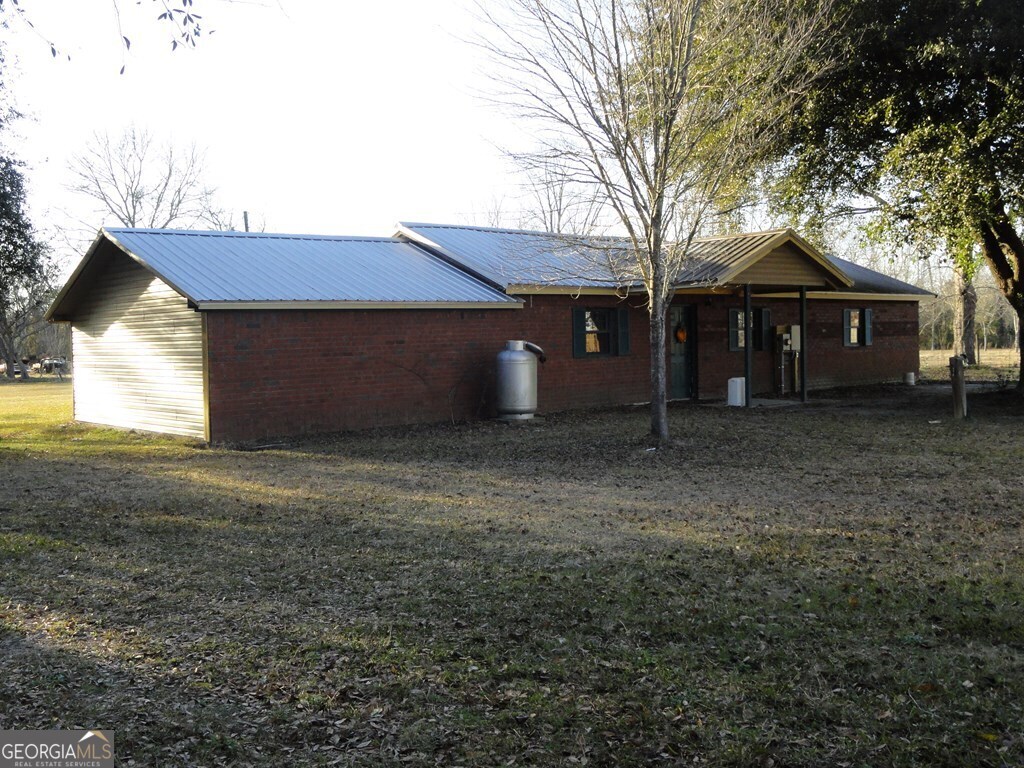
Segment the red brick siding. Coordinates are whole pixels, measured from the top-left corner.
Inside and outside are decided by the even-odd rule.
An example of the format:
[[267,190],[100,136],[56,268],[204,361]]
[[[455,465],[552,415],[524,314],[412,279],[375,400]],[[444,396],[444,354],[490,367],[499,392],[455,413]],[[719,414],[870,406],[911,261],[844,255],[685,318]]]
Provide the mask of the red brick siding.
[[627,306],[613,297],[532,296],[522,310],[408,310],[226,311],[208,313],[208,330],[211,439],[216,441],[249,439],[274,435],[477,418],[494,415],[494,375],[497,355],[508,339],[525,339],[544,347],[548,360],[538,371],[538,404],[541,412],[648,400],[649,322],[641,300],[630,300],[630,352],[627,356],[579,359],[572,358],[572,306]]
[[[221,311],[207,313],[209,391],[211,439],[215,441],[252,439],[276,435],[479,418],[493,415],[496,357],[507,339],[526,339],[542,346],[547,354],[547,363],[538,367],[538,399],[540,412],[649,401],[649,321],[641,298],[624,303],[610,297],[528,296],[522,310],[407,310]],[[918,368],[916,302],[846,302],[809,301],[810,377],[811,388],[895,379]],[[743,376],[743,353],[728,350],[728,308],[742,306],[742,300],[732,297],[678,299],[696,306],[698,387],[700,398],[723,398],[729,377]],[[627,356],[575,359],[572,355],[572,307],[630,307],[630,352]],[[843,308],[873,308],[873,346],[851,349],[842,346]],[[755,351],[754,392],[775,390],[775,354]],[[773,325],[799,324],[799,303],[794,300],[754,301],[754,306],[771,308]]]
[[[811,339],[809,376],[813,388],[902,380],[905,372],[919,373],[919,341],[918,306],[916,302],[822,301],[809,313],[809,335]],[[843,347],[843,309],[869,308],[873,311],[872,326],[873,344],[869,347]],[[821,356],[828,353],[828,363],[823,362]]]
[[[916,302],[809,300],[807,361],[809,389],[897,380],[901,380],[906,372],[918,372],[918,306]],[[742,298],[715,297],[710,304],[704,298],[693,301],[697,311],[697,327],[698,385],[700,398],[720,398],[726,395],[728,378],[744,376],[744,353],[728,351],[728,312],[730,308],[743,308]],[[843,311],[848,308],[869,308],[873,310],[873,344],[869,347],[843,347]],[[778,359],[774,352],[754,351],[753,392],[758,393],[776,392],[779,383]],[[753,308],[769,308],[773,325],[799,325],[799,301],[786,299],[753,300]]]

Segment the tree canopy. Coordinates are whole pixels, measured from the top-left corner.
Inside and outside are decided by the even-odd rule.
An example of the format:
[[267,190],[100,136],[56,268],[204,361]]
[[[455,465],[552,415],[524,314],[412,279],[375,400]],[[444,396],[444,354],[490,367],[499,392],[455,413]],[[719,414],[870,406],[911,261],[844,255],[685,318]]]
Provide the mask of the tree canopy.
[[1024,3],[991,0],[846,0],[847,21],[837,49],[839,64],[816,85],[814,95],[795,114],[783,153],[784,184],[777,190],[788,207],[822,214],[828,209],[857,209],[850,199],[869,200],[882,230],[908,240],[938,242],[968,274],[980,253],[988,263],[1004,296],[1019,314],[1024,314],[1024,244],[1019,233],[1024,211],[1024,34]]
[[26,211],[24,180],[19,163],[8,156],[0,154],[0,296],[4,295],[5,290],[15,279],[33,276],[39,272],[41,259],[40,249]]

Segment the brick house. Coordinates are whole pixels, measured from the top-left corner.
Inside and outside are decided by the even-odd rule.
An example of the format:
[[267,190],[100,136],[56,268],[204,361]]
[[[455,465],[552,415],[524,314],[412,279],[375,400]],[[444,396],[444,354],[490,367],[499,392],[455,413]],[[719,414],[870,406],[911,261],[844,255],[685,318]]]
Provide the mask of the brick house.
[[[483,418],[494,414],[494,360],[508,339],[525,339],[543,347],[548,357],[537,377],[541,412],[641,402],[649,398],[649,322],[642,287],[623,278],[616,264],[628,256],[618,240],[575,240],[546,233],[403,223],[393,238],[318,237],[254,233],[116,229],[102,230],[47,312],[49,320],[71,322],[73,332],[75,418],[81,421],[194,436],[215,442],[410,423]],[[670,379],[673,398],[722,398],[730,378],[745,377],[753,393],[788,393],[839,384],[898,380],[917,369],[918,301],[928,293],[867,269],[819,254],[790,229],[697,241],[670,308]]]

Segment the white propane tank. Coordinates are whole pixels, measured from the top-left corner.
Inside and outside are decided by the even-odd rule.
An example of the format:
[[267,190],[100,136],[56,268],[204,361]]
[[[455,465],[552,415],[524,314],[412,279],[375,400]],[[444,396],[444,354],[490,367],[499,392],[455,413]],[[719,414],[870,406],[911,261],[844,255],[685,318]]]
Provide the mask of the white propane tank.
[[504,420],[525,420],[533,417],[537,409],[537,355],[526,349],[527,343],[521,340],[510,340],[497,357],[497,389],[496,396],[498,417]]

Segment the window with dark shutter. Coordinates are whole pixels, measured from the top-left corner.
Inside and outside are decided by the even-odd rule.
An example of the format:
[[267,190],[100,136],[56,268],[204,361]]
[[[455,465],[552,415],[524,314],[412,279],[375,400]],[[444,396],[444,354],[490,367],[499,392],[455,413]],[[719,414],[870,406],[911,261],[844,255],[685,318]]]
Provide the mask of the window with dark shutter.
[[844,346],[850,347],[859,346],[859,337],[860,311],[855,309],[844,309],[843,324],[843,340]]
[[629,354],[630,349],[628,308],[573,308],[573,357],[620,356]]
[[843,343],[845,347],[872,346],[872,310],[868,308],[844,309],[843,320]]
[[739,309],[729,309],[729,347],[730,351],[742,351],[745,347],[745,313]]
[[618,335],[617,340],[617,354],[620,356],[630,355],[629,313],[628,309],[624,308],[616,309]]
[[[771,311],[765,307],[752,310],[752,327],[751,340],[754,351],[772,351],[774,342],[771,321]],[[729,351],[741,351],[745,349],[746,335],[745,312],[741,309],[729,309]]]

